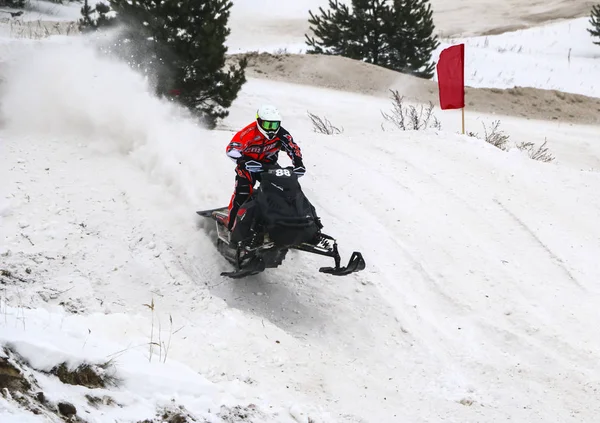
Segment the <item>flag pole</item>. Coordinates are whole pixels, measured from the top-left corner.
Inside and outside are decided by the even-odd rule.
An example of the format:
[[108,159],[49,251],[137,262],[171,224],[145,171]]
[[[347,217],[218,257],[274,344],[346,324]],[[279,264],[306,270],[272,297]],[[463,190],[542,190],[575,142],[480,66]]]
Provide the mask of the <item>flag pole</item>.
[[463,107],[462,110],[462,133],[464,136],[465,132],[465,107]]

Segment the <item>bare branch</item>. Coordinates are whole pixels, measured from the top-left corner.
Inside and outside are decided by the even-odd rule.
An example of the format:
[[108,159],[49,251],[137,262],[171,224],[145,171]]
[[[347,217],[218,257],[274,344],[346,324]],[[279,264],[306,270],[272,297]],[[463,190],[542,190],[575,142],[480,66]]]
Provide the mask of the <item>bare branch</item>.
[[401,96],[397,90],[390,90],[392,94],[392,109],[390,113],[381,112],[384,119],[392,123],[398,128],[402,130],[424,130],[430,128],[441,129],[441,123],[433,114],[434,105],[431,101],[426,108],[422,105],[418,108],[414,106],[404,106],[404,96]]
[[309,112],[306,112],[311,120],[313,127],[314,132],[328,135],[339,134],[343,133],[343,129],[344,128],[340,129],[332,124],[327,118],[323,118],[323,119],[316,115]]

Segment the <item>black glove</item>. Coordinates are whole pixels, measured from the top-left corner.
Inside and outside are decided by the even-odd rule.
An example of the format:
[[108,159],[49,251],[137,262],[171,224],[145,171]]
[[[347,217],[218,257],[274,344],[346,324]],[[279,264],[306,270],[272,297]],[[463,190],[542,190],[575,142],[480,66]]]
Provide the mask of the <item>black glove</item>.
[[294,167],[293,172],[299,177],[303,176],[306,172],[306,170],[302,162],[303,161],[298,160],[294,165]]

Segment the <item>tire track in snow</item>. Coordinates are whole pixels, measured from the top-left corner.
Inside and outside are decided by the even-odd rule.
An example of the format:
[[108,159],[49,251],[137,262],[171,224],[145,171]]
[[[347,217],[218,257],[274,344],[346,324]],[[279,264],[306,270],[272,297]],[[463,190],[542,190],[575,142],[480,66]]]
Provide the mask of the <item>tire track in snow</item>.
[[[438,273],[440,277],[436,277],[410,250],[406,244],[395,237],[389,236],[391,243],[399,249],[408,261],[412,270],[416,271],[434,292],[444,299],[446,304],[458,312],[470,308],[468,304],[463,301],[457,296],[447,291],[443,282],[444,276]],[[431,188],[436,187],[442,188],[435,195],[443,196],[449,200],[438,202],[446,204],[450,201],[455,201],[467,210],[475,215],[477,213],[473,206],[456,193],[452,187],[450,189],[429,172],[417,166],[407,158],[400,157],[401,163],[399,167],[409,167],[419,174],[422,178],[418,183]],[[388,170],[390,167],[380,166],[375,173],[371,173],[370,182],[378,181],[377,186],[381,187],[393,180],[394,186],[400,187],[413,198],[422,201],[422,187],[419,193],[414,187],[410,187],[399,178],[396,169]],[[361,167],[368,172],[372,169],[365,165],[363,160],[355,158],[358,157],[368,157],[369,150],[362,151],[360,155],[354,156],[341,149],[335,148],[336,153],[355,163],[354,169]],[[387,234],[385,225],[378,222],[388,220],[389,216],[380,213],[378,221],[370,224],[381,229],[381,233]],[[388,155],[393,155],[397,153],[380,146],[370,145],[369,148],[384,152]],[[372,200],[366,204],[380,204],[381,198],[372,195]],[[365,195],[371,196],[371,191],[365,191]],[[376,207],[371,210],[377,212],[380,207]]]
[[500,206],[502,210],[510,216],[524,231],[528,233],[535,242],[537,244],[543,249],[544,249],[549,256],[557,267],[559,267],[568,278],[572,282],[579,287],[583,289],[584,287],[571,272],[567,267],[563,260],[554,253],[523,221],[505,206],[498,200],[494,199],[493,201]]

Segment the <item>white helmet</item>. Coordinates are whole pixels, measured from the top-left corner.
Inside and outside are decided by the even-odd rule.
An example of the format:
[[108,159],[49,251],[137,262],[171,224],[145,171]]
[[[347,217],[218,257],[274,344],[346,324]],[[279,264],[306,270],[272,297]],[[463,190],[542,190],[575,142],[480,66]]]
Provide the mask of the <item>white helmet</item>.
[[256,119],[258,128],[261,133],[271,141],[276,135],[280,127],[281,123],[281,116],[278,110],[275,106],[269,105],[262,105],[257,111]]

